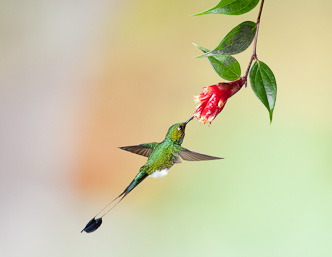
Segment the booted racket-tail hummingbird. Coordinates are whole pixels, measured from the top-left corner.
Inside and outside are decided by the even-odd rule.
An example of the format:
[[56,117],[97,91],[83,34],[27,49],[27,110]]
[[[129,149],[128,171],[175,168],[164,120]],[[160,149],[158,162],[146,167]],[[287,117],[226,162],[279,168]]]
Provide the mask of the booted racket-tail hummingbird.
[[[155,177],[162,177],[167,175],[170,168],[176,163],[181,163],[181,159],[188,161],[197,161],[223,159],[191,151],[181,146],[185,135],[185,131],[186,125],[195,117],[192,117],[185,122],[174,124],[169,128],[165,138],[161,143],[154,142],[131,146],[119,147],[122,149],[148,158],[147,162],[141,167],[139,172],[132,181],[119,196],[114,199],[99,212],[95,217],[90,220],[86,226],[81,232],[85,231],[88,233],[92,232],[99,228],[102,222],[102,217],[106,215],[110,211],[120,202],[139,184],[148,176]],[[111,204],[120,198],[112,207]],[[99,214],[100,218],[95,219]],[[100,215],[103,211],[105,214]]]

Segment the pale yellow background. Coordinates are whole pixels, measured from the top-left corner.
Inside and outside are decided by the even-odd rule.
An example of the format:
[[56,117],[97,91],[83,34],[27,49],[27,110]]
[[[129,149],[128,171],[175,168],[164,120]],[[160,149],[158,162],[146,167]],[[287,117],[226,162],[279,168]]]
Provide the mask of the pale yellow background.
[[[3,0],[0,4],[0,203],[0,256],[8,257],[65,256],[132,256],[287,257],[332,257],[332,187],[331,52],[332,2],[327,0],[309,1],[265,1],[258,43],[258,57],[272,68],[278,84],[278,93],[273,123],[269,125],[268,113],[248,86],[227,102],[226,107],[210,127],[193,121],[188,125],[183,146],[203,153],[224,157],[221,161],[192,163],[185,162],[172,168],[169,175],[162,179],[148,178],[105,218],[102,227],[92,235],[79,232],[99,209],[124,189],[145,162],[144,158],[119,150],[120,146],[163,140],[169,125],[187,120],[195,110],[192,97],[204,87],[221,81],[206,59],[191,58],[201,53],[190,43],[196,43],[210,49],[216,46],[225,34],[242,21],[256,19],[258,8],[242,16],[209,15],[196,17],[189,16],[215,5],[215,0],[156,1],[136,0],[33,1]],[[247,51],[236,56],[244,73],[252,50],[252,46]]]

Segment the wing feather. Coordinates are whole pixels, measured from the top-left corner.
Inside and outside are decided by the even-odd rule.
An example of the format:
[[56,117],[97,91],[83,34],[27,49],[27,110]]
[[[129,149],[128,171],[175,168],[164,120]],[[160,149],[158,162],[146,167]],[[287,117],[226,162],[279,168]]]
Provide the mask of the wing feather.
[[124,150],[140,155],[147,157],[149,157],[153,149],[155,143],[149,143],[147,144],[143,144],[130,146],[118,147],[123,150]]
[[203,154],[196,152],[191,151],[183,148],[183,150],[181,150],[180,154],[179,154],[182,159],[188,161],[199,161],[210,160],[223,159],[223,158],[211,156]]

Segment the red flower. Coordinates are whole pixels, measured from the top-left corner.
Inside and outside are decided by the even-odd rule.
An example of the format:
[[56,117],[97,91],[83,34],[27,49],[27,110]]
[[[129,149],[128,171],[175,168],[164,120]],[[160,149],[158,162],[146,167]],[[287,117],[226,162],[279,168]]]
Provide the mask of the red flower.
[[245,81],[241,77],[241,79],[227,83],[220,83],[208,87],[204,87],[202,93],[199,95],[194,97],[194,101],[199,104],[196,109],[194,116],[195,117],[205,124],[207,121],[211,123],[215,118],[223,109],[228,99],[229,98],[241,89]]

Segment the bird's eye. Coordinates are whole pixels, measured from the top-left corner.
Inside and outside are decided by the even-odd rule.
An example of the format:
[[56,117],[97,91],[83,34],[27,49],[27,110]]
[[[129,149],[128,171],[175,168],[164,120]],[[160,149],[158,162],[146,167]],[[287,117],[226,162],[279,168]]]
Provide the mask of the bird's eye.
[[182,127],[180,126],[176,129],[178,129],[178,131],[182,130]]

